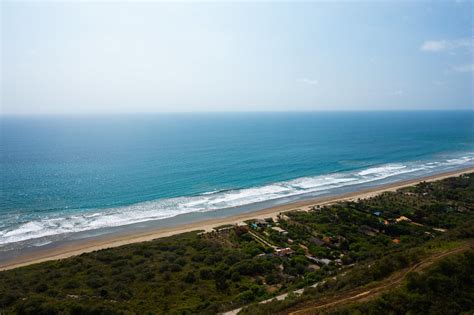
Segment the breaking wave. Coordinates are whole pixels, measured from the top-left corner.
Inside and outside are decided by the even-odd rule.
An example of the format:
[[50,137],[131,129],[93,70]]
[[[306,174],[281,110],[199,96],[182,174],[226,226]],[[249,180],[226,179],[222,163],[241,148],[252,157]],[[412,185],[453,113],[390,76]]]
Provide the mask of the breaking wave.
[[[147,221],[164,219],[187,213],[211,211],[228,208],[249,205],[256,203],[304,195],[316,196],[338,188],[342,188],[362,184],[394,181],[401,178],[405,174],[413,177],[432,174],[474,165],[474,155],[468,155],[458,158],[448,159],[441,161],[402,163],[380,165],[361,170],[307,177],[250,188],[207,192],[196,196],[165,199],[143,202],[131,205],[106,209],[98,209],[80,212],[79,210],[74,214],[55,214],[44,218],[23,223],[0,230],[0,245],[64,234],[110,227],[114,227]],[[40,244],[47,243],[42,240]]]

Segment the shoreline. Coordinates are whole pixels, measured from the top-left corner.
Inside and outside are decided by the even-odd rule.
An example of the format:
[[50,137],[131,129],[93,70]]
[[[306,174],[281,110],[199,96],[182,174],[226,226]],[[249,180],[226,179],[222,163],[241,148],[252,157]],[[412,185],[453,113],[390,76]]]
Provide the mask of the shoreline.
[[369,198],[388,191],[394,191],[400,188],[414,185],[424,181],[429,182],[444,179],[450,177],[456,177],[466,173],[474,172],[474,167],[470,167],[465,169],[453,171],[377,186],[370,188],[348,193],[299,201],[282,205],[275,206],[260,210],[243,213],[222,218],[208,219],[166,228],[158,228],[125,235],[113,235],[98,239],[93,238],[64,245],[56,248],[18,256],[10,260],[0,264],[0,271],[5,270],[12,269],[46,261],[63,259],[89,252],[130,244],[150,241],[156,239],[194,231],[202,231],[207,232],[212,231],[214,227],[230,224],[238,224],[244,221],[252,219],[261,219],[270,217],[274,218],[280,213],[298,210],[305,211],[316,205],[326,205],[338,202]]

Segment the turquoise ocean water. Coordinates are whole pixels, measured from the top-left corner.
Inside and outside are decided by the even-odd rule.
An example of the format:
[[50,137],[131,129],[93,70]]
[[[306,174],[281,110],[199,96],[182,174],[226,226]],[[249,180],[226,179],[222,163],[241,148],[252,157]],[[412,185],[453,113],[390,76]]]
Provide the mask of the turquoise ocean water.
[[0,224],[0,256],[2,247],[40,245],[73,233],[97,230],[137,223],[164,219],[188,213],[205,213],[227,208],[250,207],[254,204],[279,203],[314,197],[361,185],[365,187],[468,167],[474,165],[474,111],[420,111],[416,112],[322,112],[300,113],[154,114],[145,115],[1,117],[0,152],[1,178]]

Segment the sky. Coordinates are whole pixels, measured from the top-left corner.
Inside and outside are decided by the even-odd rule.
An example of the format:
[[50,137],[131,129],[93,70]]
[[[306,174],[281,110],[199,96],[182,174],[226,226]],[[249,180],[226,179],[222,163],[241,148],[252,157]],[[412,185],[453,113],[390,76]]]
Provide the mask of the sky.
[[473,17],[474,1],[284,2],[226,2],[158,2],[70,1],[34,2],[2,0],[1,8],[1,114],[44,114],[235,111],[391,110],[473,109],[474,34]]

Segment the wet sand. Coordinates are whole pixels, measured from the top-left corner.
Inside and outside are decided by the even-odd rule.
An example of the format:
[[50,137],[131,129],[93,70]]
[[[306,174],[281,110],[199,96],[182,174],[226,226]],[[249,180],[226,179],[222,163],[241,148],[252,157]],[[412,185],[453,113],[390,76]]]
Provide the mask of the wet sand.
[[413,185],[423,181],[434,181],[449,177],[458,176],[465,173],[474,172],[474,167],[461,170],[453,171],[425,177],[383,185],[371,188],[349,193],[301,201],[283,205],[276,206],[261,210],[239,214],[223,218],[209,219],[167,228],[159,228],[152,230],[94,238],[62,245],[55,248],[22,255],[11,259],[0,264],[0,270],[6,270],[41,262],[52,260],[62,259],[88,252],[134,243],[149,241],[160,238],[193,231],[210,231],[215,227],[228,224],[237,224],[250,219],[276,218],[280,213],[297,210],[306,211],[317,205],[325,205],[341,201],[348,201],[373,197],[383,192],[390,191],[394,191],[400,188]]

